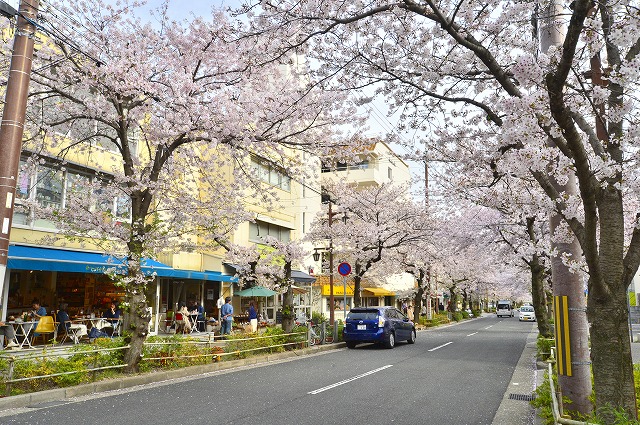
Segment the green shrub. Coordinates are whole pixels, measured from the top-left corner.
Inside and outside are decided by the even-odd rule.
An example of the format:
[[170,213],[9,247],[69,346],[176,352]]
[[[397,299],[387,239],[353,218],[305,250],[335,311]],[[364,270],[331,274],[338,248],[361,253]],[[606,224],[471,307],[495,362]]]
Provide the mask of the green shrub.
[[[548,372],[545,372],[542,384],[537,387],[534,392],[534,399],[530,403],[534,408],[538,409],[537,414],[544,421],[544,425],[553,425],[554,423],[552,408],[552,401],[548,376]],[[555,376],[554,381],[555,383]]]
[[[288,347],[296,347],[301,346],[307,341],[306,327],[294,327],[293,333],[299,333],[299,335],[285,335],[281,328],[273,327],[268,329],[259,336],[268,336],[271,338],[264,338],[248,339],[246,338],[257,337],[258,333],[240,334],[236,334],[227,336],[227,341],[226,350],[228,353],[235,352],[235,358],[245,358],[252,355],[284,351]],[[286,343],[297,343],[291,345],[281,346],[277,346]]]
[[325,315],[319,312],[312,312],[312,322],[315,324],[319,324],[323,322],[327,322],[328,320],[325,316]]
[[547,360],[550,356],[552,347],[555,346],[555,339],[551,339],[545,338],[541,336],[538,336],[536,344],[537,348],[537,358],[541,360]]
[[463,315],[460,311],[456,311],[452,313],[452,320],[453,320],[457,322],[461,321],[463,319]]
[[461,315],[462,319],[469,319],[470,315],[469,314],[466,310],[463,310],[459,312]]

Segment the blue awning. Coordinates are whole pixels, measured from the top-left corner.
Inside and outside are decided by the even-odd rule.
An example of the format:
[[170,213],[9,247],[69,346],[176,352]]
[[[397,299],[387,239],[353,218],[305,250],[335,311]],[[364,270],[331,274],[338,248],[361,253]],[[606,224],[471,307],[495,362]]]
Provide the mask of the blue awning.
[[232,282],[237,282],[237,278],[231,275],[223,275],[222,273],[213,271],[207,271],[203,272],[190,270],[174,269],[174,274],[171,276],[176,279],[184,279],[205,280],[209,281]]
[[[122,259],[105,254],[53,248],[49,248],[15,245],[10,245],[9,250],[7,268],[15,270],[31,270],[102,274],[107,270],[114,267],[124,270]],[[142,260],[142,268],[146,274],[155,273],[161,277],[172,277],[174,272],[172,267],[151,259],[147,258]]]

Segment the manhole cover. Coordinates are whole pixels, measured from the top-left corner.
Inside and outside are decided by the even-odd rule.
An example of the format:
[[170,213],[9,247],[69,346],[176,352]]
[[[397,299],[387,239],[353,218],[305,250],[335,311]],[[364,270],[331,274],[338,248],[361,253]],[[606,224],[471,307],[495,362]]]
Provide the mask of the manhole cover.
[[526,401],[531,401],[535,399],[535,396],[531,394],[516,394],[513,393],[509,394],[509,399],[515,400]]

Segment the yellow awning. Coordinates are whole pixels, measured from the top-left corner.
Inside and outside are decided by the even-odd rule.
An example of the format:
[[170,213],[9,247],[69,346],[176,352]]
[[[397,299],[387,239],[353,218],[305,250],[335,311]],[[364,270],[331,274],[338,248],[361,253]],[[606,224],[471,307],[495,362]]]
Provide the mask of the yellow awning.
[[362,288],[363,294],[365,296],[372,296],[376,297],[391,296],[395,296],[395,292],[390,291],[384,288],[372,287]]

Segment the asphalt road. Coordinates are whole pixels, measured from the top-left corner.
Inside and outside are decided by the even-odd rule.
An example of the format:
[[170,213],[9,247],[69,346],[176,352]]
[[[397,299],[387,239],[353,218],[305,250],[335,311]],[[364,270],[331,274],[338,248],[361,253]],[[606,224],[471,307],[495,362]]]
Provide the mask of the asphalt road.
[[199,424],[249,424],[253,425],[316,424],[491,424],[534,324],[518,322],[516,318],[500,318],[490,315],[479,319],[425,332],[419,332],[416,344],[399,343],[393,351],[372,345],[360,345],[355,349],[341,349],[259,367],[249,367],[214,373],[204,376],[153,384],[118,392],[99,394],[17,410],[16,414],[0,418],[2,424],[100,424],[104,423],[188,425]]

